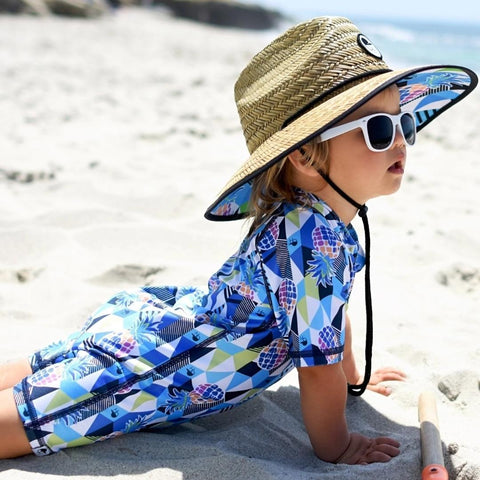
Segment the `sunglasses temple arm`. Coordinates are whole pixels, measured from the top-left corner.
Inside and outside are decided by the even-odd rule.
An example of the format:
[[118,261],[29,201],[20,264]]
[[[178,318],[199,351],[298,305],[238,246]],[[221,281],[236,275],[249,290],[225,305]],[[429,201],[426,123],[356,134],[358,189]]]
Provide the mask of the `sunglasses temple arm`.
[[325,141],[348,132],[356,128],[361,128],[361,125],[356,121],[350,122],[345,124],[330,128],[326,130],[318,136],[318,143]]

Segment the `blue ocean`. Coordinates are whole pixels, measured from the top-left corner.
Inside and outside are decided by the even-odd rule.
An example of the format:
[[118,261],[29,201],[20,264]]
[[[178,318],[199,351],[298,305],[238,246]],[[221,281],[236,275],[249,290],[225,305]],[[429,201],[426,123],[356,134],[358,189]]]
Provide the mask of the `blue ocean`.
[[480,72],[480,25],[466,25],[438,23],[432,24],[409,21],[387,20],[373,20],[364,19],[356,21],[359,27],[382,52],[388,64],[395,68],[400,67],[424,64],[457,64],[469,67],[476,72]]
[[[463,24],[452,22],[430,22],[415,20],[409,20],[369,18],[367,16],[347,15],[376,46],[382,53],[384,58],[391,67],[396,68],[419,65],[432,64],[460,64],[480,72],[480,23]],[[285,12],[289,17],[289,21],[291,25],[314,17],[323,15],[320,4],[311,3],[308,8],[303,8],[292,13],[294,4]],[[267,0],[260,1],[255,2],[271,8],[274,2]],[[281,30],[287,25],[283,24]]]

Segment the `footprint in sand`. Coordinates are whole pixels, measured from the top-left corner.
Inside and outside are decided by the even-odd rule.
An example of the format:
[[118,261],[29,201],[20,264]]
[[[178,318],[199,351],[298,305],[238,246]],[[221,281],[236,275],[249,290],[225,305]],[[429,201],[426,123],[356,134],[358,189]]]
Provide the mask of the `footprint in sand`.
[[0,270],[0,281],[7,282],[13,282],[26,283],[31,281],[38,277],[44,269],[38,268],[39,269],[29,268],[21,268],[23,269],[11,270]]
[[56,178],[55,172],[51,171],[51,172],[42,171],[34,172],[24,172],[17,170],[8,170],[0,168],[0,175],[6,179],[18,183],[32,183],[36,181],[43,180],[52,180]]
[[120,283],[129,283],[137,285],[149,285],[156,275],[165,269],[162,267],[153,267],[137,265],[118,265],[108,270],[102,274],[91,279],[93,283],[105,285],[117,285]]
[[480,270],[472,266],[460,265],[453,265],[448,269],[438,272],[436,276],[437,281],[444,286],[451,287],[456,291],[467,293],[480,292]]

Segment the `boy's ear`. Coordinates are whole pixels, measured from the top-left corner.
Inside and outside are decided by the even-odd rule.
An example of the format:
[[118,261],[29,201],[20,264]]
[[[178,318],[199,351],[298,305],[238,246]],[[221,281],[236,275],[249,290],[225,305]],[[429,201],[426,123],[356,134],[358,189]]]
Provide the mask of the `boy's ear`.
[[287,159],[288,158],[291,164],[300,174],[309,176],[313,177],[314,176],[318,176],[318,173],[314,167],[310,165],[307,165],[307,161],[304,154],[298,149],[288,155]]

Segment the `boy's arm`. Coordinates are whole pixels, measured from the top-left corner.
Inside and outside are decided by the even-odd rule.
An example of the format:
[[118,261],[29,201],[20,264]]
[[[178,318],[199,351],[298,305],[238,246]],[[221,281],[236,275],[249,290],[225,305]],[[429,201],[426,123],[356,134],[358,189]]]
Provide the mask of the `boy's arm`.
[[345,409],[347,393],[347,384],[341,364],[336,364],[298,368],[301,405],[304,423],[314,451],[319,458],[328,462],[334,462],[347,450],[350,439],[345,414]]
[[315,453],[320,459],[328,462],[352,464],[366,464],[374,462],[386,462],[399,453],[399,443],[389,438],[380,438],[372,439],[356,433],[349,434],[345,414],[345,408],[347,392],[347,382],[341,364],[336,364],[298,368],[302,412],[305,426]]
[[346,314],[345,337],[345,341],[343,357],[342,365],[345,375],[347,383],[351,385],[355,385],[359,384],[361,380],[361,376],[357,368],[354,356],[352,350],[352,335],[350,319],[348,314]]

